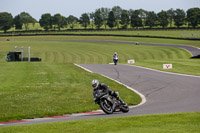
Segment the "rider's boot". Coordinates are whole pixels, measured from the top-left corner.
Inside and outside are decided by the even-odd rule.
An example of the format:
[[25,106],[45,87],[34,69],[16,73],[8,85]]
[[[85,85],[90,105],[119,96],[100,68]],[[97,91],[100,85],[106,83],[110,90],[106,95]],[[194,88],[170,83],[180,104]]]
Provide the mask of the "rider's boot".
[[121,99],[118,100],[124,105],[127,104]]

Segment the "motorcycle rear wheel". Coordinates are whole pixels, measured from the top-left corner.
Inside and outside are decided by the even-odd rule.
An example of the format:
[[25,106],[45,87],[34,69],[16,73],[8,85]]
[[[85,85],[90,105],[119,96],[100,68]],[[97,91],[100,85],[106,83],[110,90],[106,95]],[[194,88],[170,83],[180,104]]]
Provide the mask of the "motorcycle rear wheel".
[[124,105],[119,109],[124,113],[125,113],[129,112],[129,108],[128,105]]

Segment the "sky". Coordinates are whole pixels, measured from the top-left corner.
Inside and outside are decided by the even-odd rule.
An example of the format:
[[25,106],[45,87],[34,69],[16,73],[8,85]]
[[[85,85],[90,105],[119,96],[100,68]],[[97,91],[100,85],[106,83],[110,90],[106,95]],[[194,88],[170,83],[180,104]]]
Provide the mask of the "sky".
[[161,10],[165,10],[166,11],[171,8],[175,9],[179,8],[185,10],[183,11],[187,11],[190,7],[191,8],[197,7],[200,8],[200,0],[0,0],[0,12],[6,12],[11,13],[13,17],[14,17],[22,12],[26,12],[30,14],[31,16],[37,20],[39,20],[40,19],[42,14],[49,13],[53,16],[54,14],[59,13],[63,16],[67,17],[70,15],[72,15],[78,18],[84,13],[88,13],[95,12],[96,9],[104,7],[105,8],[111,8],[115,6],[119,6],[123,9],[129,10],[130,9],[136,10],[137,9],[143,9],[149,11],[153,11],[157,13],[161,11]]

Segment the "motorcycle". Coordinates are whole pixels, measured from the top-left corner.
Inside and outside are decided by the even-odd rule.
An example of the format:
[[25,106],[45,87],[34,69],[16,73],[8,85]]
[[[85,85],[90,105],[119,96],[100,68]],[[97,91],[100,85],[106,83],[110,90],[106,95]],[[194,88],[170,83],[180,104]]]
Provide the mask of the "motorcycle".
[[95,103],[99,104],[100,108],[107,114],[112,114],[114,112],[120,112],[120,111],[124,113],[127,113],[129,110],[128,104],[124,102],[123,104],[120,100],[119,100],[116,98],[112,96],[107,93],[102,93],[100,89],[99,91],[95,96]]
[[114,65],[117,65],[118,60],[118,56],[114,56],[113,59]]

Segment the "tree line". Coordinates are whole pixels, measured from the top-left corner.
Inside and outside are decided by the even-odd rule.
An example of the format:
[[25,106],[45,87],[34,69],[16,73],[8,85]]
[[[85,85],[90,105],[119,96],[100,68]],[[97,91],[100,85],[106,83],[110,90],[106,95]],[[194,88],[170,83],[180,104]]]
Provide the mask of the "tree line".
[[[160,26],[166,28],[169,24],[171,28],[173,24],[178,28],[186,24],[190,27],[196,28],[200,22],[200,8],[191,8],[186,11],[179,9],[174,10],[172,8],[166,11],[163,10],[157,13],[153,11],[148,11],[141,9],[135,10],[131,10],[133,9],[127,10],[123,9],[119,6],[115,6],[112,8],[100,8],[95,10],[95,12],[87,13],[83,13],[80,18],[70,15],[67,17],[63,16],[59,13],[52,16],[49,12],[41,15],[39,22],[40,26],[44,28],[46,31],[51,30],[57,30],[55,29],[61,30],[61,28],[69,27],[73,30],[75,28],[77,23],[82,24],[80,25],[86,29],[90,26],[93,28],[100,29],[103,25],[105,29],[109,28],[112,29],[115,27],[120,28],[127,29],[129,25],[133,28],[137,28],[146,26],[150,28]],[[34,24],[38,22],[32,17],[29,13],[23,12],[13,18],[12,14],[5,12],[0,12],[0,30],[6,31],[13,27],[16,29],[22,29],[23,24],[28,31],[29,24]]]

